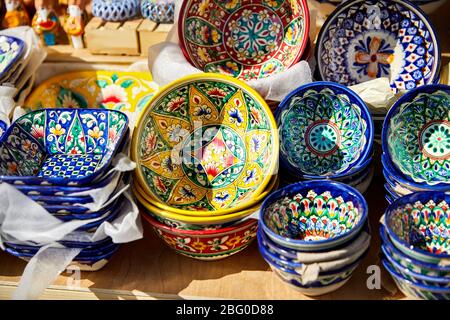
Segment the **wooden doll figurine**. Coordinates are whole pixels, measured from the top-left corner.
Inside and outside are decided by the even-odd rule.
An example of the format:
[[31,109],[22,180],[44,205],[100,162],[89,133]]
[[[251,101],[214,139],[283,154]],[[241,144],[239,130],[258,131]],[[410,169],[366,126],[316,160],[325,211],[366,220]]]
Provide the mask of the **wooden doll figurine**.
[[30,24],[29,16],[26,10],[24,5],[21,0],[5,0],[6,13],[2,22],[2,27],[6,29],[7,28],[11,28],[19,26],[28,25]]
[[54,0],[36,0],[35,3],[36,9],[36,13],[33,19],[32,24],[33,28],[40,37],[44,45],[49,46],[55,45],[60,25],[59,20],[54,10]]
[[68,5],[68,9],[67,11],[68,15],[65,20],[64,28],[69,38],[70,42],[75,49],[83,48],[83,40],[82,36],[84,32],[84,19],[83,14],[85,7],[85,0],[69,0]]

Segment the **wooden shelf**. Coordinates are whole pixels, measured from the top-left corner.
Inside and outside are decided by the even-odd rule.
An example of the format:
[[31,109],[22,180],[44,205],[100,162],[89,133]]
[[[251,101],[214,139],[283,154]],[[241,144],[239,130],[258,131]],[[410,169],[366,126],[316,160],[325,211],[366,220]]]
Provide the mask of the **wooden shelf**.
[[[174,299],[187,298],[204,299],[208,298],[241,299],[311,299],[292,289],[278,279],[260,255],[255,242],[246,250],[232,257],[217,262],[206,262],[194,260],[177,254],[164,245],[144,221],[145,233],[144,238],[133,243],[123,245],[105,268],[97,272],[82,272],[80,288],[70,288],[73,280],[69,274],[61,275],[51,287],[47,289],[42,298],[53,299]],[[378,265],[380,241],[377,233],[380,218],[387,204],[384,198],[383,180],[380,163],[376,163],[377,173],[371,186],[366,195],[370,210],[370,222],[374,231],[370,252],[348,283],[339,290],[314,299],[396,299],[404,297],[400,294],[392,296],[387,290],[369,290],[366,285],[367,277],[367,265]],[[0,299],[9,298],[16,287],[26,263],[0,251]],[[384,280],[389,281],[389,277],[383,276]]]

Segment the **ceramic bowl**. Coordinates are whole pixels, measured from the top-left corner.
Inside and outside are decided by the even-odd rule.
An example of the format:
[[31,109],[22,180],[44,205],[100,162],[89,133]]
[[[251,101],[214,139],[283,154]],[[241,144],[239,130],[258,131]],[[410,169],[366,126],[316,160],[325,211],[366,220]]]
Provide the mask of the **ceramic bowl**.
[[44,81],[36,87],[26,100],[24,105],[32,110],[36,110],[44,108],[99,108],[104,109],[117,110],[128,113],[140,112],[152,97],[159,87],[153,82],[150,72],[121,72],[101,70],[99,71],[80,71],[65,73],[52,77]]
[[258,224],[256,219],[247,219],[242,222],[229,227],[215,230],[207,230],[191,231],[174,228],[169,227],[159,222],[148,215],[144,215],[145,220],[150,223],[153,228],[158,235],[170,248],[183,255],[200,260],[218,260],[228,257],[241,251],[247,247],[255,238]]
[[384,258],[389,262],[396,272],[397,272],[405,278],[415,283],[442,288],[450,288],[450,278],[442,277],[438,277],[423,275],[410,270],[404,267],[389,255],[385,248],[382,245],[382,250]]
[[131,152],[132,158],[137,164],[136,175],[146,194],[154,199],[171,207],[184,210],[186,214],[201,207],[220,215],[221,210],[232,208],[245,203],[258,196],[265,190],[275,172],[278,161],[278,134],[273,116],[267,105],[258,93],[239,80],[219,74],[196,74],[178,80],[168,85],[157,93],[141,114],[134,132]]
[[306,1],[302,0],[272,1],[261,0],[217,1],[188,0],[183,2],[178,21],[178,26],[180,45],[187,60],[195,67],[206,72],[221,73],[245,80],[264,78],[282,72],[297,63],[302,55],[307,45],[309,32],[309,13]]
[[155,22],[156,23],[174,23],[175,1],[173,0],[141,0],[141,13],[143,17]]
[[320,79],[339,83],[348,86],[383,77],[389,78],[392,91],[395,93],[401,90],[409,90],[427,84],[435,83],[439,79],[440,61],[441,53],[437,35],[426,15],[414,5],[404,0],[377,1],[373,0],[351,0],[343,3],[330,15],[322,27],[317,40],[316,55],[318,75]]
[[413,272],[426,276],[437,277],[444,277],[450,279],[450,266],[428,263],[409,257],[399,250],[394,246],[386,233],[385,229],[381,224],[380,229],[380,234],[381,236],[383,249],[389,257],[402,266]]
[[407,296],[415,298],[430,300],[450,300],[450,288],[441,288],[433,286],[430,286],[418,283],[415,283],[405,278],[400,274],[396,272],[392,265],[386,260],[382,259],[382,263],[385,268],[390,274],[400,290]]
[[383,133],[383,152],[387,155],[386,160],[405,176],[408,180],[422,185],[445,186],[450,189],[450,86],[440,85],[431,85],[418,88],[409,92],[396,102],[390,110],[386,117]]
[[340,183],[323,180],[311,180],[290,185],[273,193],[263,202],[260,212],[260,219],[262,228],[269,238],[282,246],[302,251],[318,251],[332,248],[347,242],[357,235],[365,223],[368,209],[366,201],[358,191],[351,187]]
[[419,192],[399,198],[390,205],[386,211],[385,216],[385,223],[386,231],[395,247],[409,256],[415,259],[430,263],[439,263],[442,261],[450,261],[450,194],[439,192]]
[[301,178],[318,179],[326,177],[331,179],[340,177],[349,172],[355,167],[357,168],[369,158],[373,148],[373,124],[369,110],[362,100],[351,90],[338,84],[327,82],[315,82],[300,87],[288,95],[280,104],[276,112],[277,123],[280,131],[280,154],[281,164]]
[[18,63],[24,52],[25,46],[24,42],[20,39],[14,37],[2,35],[0,37],[0,79],[2,80],[6,78],[11,70]]
[[133,190],[137,192],[143,198],[149,203],[160,210],[185,216],[203,217],[207,217],[218,216],[235,213],[239,211],[242,211],[255,206],[261,204],[264,199],[272,192],[278,189],[279,184],[279,180],[278,176],[273,176],[267,187],[265,191],[255,198],[250,200],[244,204],[229,209],[221,210],[220,214],[217,214],[216,211],[208,211],[201,207],[197,208],[198,211],[188,211],[175,208],[169,206],[157,201],[155,201],[151,198],[147,196],[143,188],[135,178],[133,181]]
[[47,109],[30,112],[16,120],[8,129],[0,142],[0,181],[7,182],[21,182],[25,184],[83,185],[89,183],[105,173],[122,140],[126,133],[128,125],[128,119],[126,115],[118,111],[95,109]]
[[139,0],[93,0],[92,5],[92,12],[93,16],[101,18],[106,21],[125,21],[130,19],[134,17],[138,14],[139,10]]
[[332,292],[343,286],[350,278],[354,270],[359,266],[359,261],[356,262],[345,268],[319,276],[317,280],[308,284],[303,284],[302,276],[292,271],[275,264],[270,258],[265,255],[264,250],[261,253],[263,257],[278,277],[284,282],[290,285],[294,289],[308,296],[317,296]]

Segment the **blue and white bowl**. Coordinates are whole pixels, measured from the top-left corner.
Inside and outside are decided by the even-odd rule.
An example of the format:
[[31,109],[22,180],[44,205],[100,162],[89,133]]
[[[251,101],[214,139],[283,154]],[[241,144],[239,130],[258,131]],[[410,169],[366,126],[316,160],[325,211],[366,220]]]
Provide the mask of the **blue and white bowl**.
[[272,241],[282,246],[301,251],[317,251],[330,249],[348,242],[356,236],[365,224],[367,218],[368,208],[365,199],[358,191],[351,187],[340,183],[323,180],[311,180],[290,185],[274,192],[263,202],[260,212],[260,224],[263,230]]
[[173,23],[174,21],[175,4],[174,0],[141,0],[141,13],[143,17],[155,22],[156,23]]
[[318,36],[316,50],[317,71],[319,79],[336,82],[348,86],[353,85],[382,77],[389,77],[391,88],[394,93],[405,90],[410,90],[423,85],[435,83],[439,80],[441,53],[437,34],[427,16],[416,5],[404,0],[351,0],[344,2],[335,9],[325,22]]
[[139,0],[93,0],[92,7],[92,14],[97,17],[99,17],[106,21],[125,21],[130,19],[136,16],[139,12]]

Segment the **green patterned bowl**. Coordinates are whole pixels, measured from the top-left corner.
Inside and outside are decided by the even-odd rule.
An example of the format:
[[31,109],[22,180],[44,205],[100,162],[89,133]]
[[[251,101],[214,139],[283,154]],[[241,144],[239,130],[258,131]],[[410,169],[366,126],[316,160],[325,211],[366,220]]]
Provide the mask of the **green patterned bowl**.
[[438,264],[450,262],[450,194],[441,192],[418,192],[400,198],[392,203],[388,208],[385,214],[385,221],[386,231],[395,247],[407,255],[415,259],[429,263],[434,263]]
[[238,208],[263,192],[274,174],[278,161],[278,134],[273,116],[269,108],[260,95],[244,83],[231,77],[215,74],[197,74],[177,80],[159,91],[143,111],[134,132],[132,147],[132,157],[137,164],[136,175],[146,194],[153,200],[184,211],[189,215],[196,211],[200,212],[211,211],[211,215],[220,215],[222,211],[232,208]]
[[385,121],[383,133],[383,150],[388,156],[388,162],[409,180],[413,182],[437,187],[444,186],[450,187],[450,86],[440,85],[428,85],[411,91],[405,95],[390,109]]

